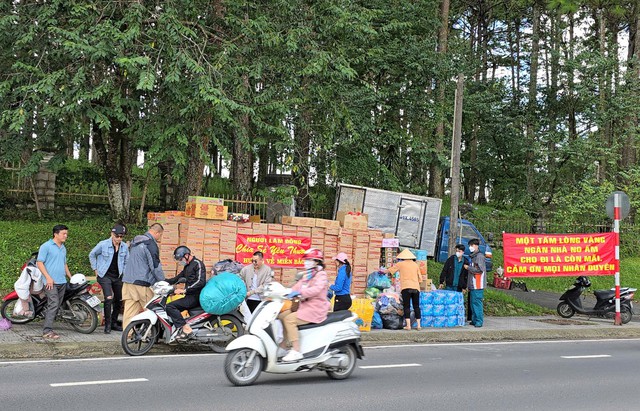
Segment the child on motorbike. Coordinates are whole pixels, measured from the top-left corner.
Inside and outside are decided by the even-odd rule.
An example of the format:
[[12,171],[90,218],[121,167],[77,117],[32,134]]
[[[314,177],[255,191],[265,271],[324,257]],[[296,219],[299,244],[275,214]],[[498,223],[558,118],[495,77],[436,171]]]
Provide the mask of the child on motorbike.
[[300,361],[303,357],[300,349],[298,325],[323,322],[327,317],[330,305],[327,299],[328,284],[327,275],[324,269],[323,254],[319,249],[311,248],[303,254],[305,269],[301,278],[297,281],[288,297],[292,299],[296,297],[301,297],[297,311],[287,310],[281,313],[278,317],[282,322],[284,327],[284,338],[281,347],[286,349],[285,345],[287,340],[291,343],[292,349],[281,360],[287,362]]

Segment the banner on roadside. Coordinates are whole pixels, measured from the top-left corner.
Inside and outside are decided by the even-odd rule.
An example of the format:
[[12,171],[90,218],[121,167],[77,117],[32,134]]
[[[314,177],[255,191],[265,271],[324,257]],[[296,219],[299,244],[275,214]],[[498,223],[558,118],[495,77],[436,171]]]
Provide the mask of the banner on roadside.
[[505,277],[543,277],[593,275],[615,275],[615,240],[614,233],[581,234],[546,234],[542,235],[526,234],[515,234],[503,233],[503,240]]
[[273,268],[286,268],[301,267],[305,265],[302,257],[305,251],[311,247],[311,237],[296,237],[272,235],[249,235],[237,234],[236,239],[235,260],[243,264],[250,264],[253,253],[260,250],[264,255],[264,260],[266,264]]

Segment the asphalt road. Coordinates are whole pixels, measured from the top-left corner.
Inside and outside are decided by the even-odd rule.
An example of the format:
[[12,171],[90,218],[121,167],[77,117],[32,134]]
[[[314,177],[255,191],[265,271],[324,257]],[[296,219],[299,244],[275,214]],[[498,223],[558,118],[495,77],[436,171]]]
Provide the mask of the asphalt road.
[[200,354],[73,360],[53,360],[18,362],[0,362],[0,408],[7,410],[39,409],[54,410],[266,410],[271,409],[326,410],[335,409],[358,410],[550,410],[596,410],[631,407],[636,401],[633,396],[638,385],[636,367],[640,354],[640,340],[572,341],[540,341],[484,343],[457,343],[365,348],[367,358],[347,381],[332,381],[321,371],[283,376],[264,374],[251,387],[232,387],[223,374],[223,355]]

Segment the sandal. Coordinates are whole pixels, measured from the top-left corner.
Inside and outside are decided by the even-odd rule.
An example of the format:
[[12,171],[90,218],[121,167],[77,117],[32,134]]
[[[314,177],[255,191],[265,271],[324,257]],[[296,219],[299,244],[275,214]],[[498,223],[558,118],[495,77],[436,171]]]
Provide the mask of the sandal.
[[43,339],[47,339],[56,340],[60,338],[60,337],[58,334],[53,331],[50,331],[42,335]]
[[403,327],[403,330],[411,330],[411,327]]
[[185,333],[184,331],[181,331],[176,337],[177,340],[187,340],[193,336],[193,331],[189,333]]

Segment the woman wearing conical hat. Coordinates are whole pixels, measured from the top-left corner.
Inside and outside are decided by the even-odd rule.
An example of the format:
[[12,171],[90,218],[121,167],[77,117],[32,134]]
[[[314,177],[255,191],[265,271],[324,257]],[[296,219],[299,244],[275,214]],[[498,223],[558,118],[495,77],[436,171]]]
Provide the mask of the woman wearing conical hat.
[[416,262],[416,257],[409,249],[405,249],[396,256],[398,262],[388,269],[391,274],[399,273],[401,295],[403,302],[405,325],[404,330],[411,330],[410,312],[412,303],[418,325],[416,330],[421,330],[420,322],[421,318],[420,305],[419,307],[420,285],[422,278],[419,265]]

